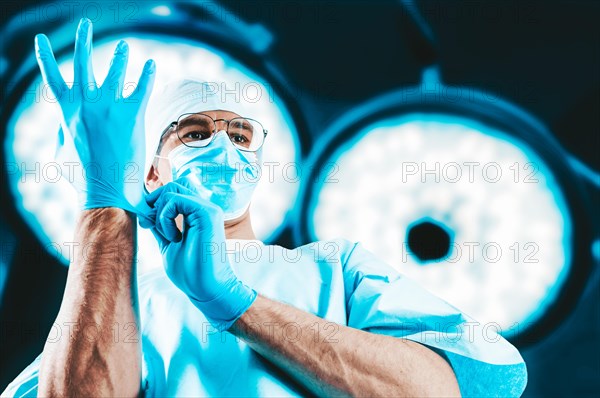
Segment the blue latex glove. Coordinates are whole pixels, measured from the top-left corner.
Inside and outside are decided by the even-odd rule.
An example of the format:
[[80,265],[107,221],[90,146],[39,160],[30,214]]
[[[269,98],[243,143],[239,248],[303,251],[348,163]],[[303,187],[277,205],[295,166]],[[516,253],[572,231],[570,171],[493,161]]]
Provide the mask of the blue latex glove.
[[116,207],[139,213],[138,205],[147,210],[143,197],[143,177],[145,157],[145,142],[144,113],[154,84],[155,64],[151,59],[147,61],[135,90],[128,98],[123,98],[123,89],[128,56],[128,44],[122,41],[118,44],[107,76],[101,87],[97,87],[92,68],[92,23],[85,17],[79,23],[76,37],[74,60],[74,82],[69,88],[61,75],[48,39],[44,34],[38,34],[35,38],[36,55],[45,85],[50,88],[60,107],[61,119],[56,160],[68,166],[60,168],[70,171],[68,176],[63,171],[63,177],[68,177],[77,190],[82,209],[105,207]]
[[[146,199],[152,210],[149,217],[156,219],[153,224],[147,220],[141,220],[140,225],[145,228],[150,228],[158,241],[167,275],[178,288],[188,295],[193,304],[202,312],[213,326],[220,331],[227,330],[251,305],[257,297],[256,291],[242,283],[232,270],[225,252],[225,238],[223,212],[221,208],[202,198],[186,186],[186,179],[182,178],[161,187],[149,194]],[[175,219],[180,213],[184,216],[183,234],[179,231]]]

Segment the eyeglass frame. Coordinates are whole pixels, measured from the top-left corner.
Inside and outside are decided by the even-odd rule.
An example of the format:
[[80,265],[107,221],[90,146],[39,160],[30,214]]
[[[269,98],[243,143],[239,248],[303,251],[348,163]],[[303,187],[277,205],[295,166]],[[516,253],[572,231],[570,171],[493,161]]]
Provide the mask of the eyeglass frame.
[[[184,113],[179,116],[176,121],[172,121],[165,129],[161,134],[159,139],[161,142],[165,135],[171,129],[179,124],[179,120],[186,115],[201,115],[205,116],[209,118],[213,121],[214,127],[214,132],[215,133],[211,134],[210,141],[206,145],[202,147],[198,147],[187,145],[181,138],[177,133],[177,137],[182,144],[188,147],[197,148],[202,148],[208,146],[213,141],[215,136],[218,131],[216,125],[217,121],[223,121],[227,123],[227,128],[224,130],[227,134],[231,120],[240,119],[250,120],[259,124],[262,128],[263,136],[263,140],[259,147],[255,150],[243,149],[236,145],[234,145],[237,149],[243,152],[256,152],[261,149],[264,144],[268,132],[260,122],[254,119],[240,116],[228,120],[223,118],[219,119],[214,119],[210,116],[201,112],[190,113]],[[157,150],[157,154],[160,149],[160,144]]]

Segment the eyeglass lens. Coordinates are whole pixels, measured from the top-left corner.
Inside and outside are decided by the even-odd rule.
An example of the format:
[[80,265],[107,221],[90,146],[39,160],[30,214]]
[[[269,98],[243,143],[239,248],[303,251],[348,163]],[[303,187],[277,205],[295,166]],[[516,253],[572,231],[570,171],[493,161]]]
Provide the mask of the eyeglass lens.
[[[208,145],[217,131],[216,123],[213,119],[206,115],[200,114],[185,114],[180,117],[177,122],[176,131],[179,138],[185,145],[195,147],[203,147]],[[241,150],[254,151],[261,147],[264,136],[262,125],[258,122],[254,120],[245,118],[234,118],[229,121],[227,125],[227,134],[232,143]]]

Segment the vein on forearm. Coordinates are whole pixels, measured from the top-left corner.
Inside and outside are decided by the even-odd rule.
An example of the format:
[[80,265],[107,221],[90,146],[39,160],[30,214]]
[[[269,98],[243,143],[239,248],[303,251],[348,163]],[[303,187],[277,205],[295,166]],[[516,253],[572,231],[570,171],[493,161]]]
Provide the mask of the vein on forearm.
[[[46,395],[109,395],[119,394],[134,395],[139,387],[139,343],[126,343],[120,338],[114,339],[113,327],[122,328],[124,324],[133,323],[138,334],[137,296],[135,278],[135,218],[121,209],[111,208],[100,208],[83,212],[76,228],[73,258],[69,270],[65,292],[56,323],[63,334],[59,340],[45,345],[40,372],[40,392]],[[119,385],[123,379],[125,387]]]
[[[451,367],[438,354],[415,342],[384,335],[379,335],[333,323],[288,305],[259,296],[255,302],[229,330],[247,342],[253,349],[282,368],[307,388],[317,395],[437,396],[461,396]],[[285,338],[287,325],[299,325],[298,338]],[[334,335],[327,332],[333,325],[336,329]],[[275,325],[270,332],[266,330],[265,325]]]
[[72,262],[70,271],[74,274],[72,279],[76,281],[86,297],[85,305],[115,305],[115,289],[131,289],[135,287],[134,278],[135,265],[134,258],[135,236],[130,217],[124,213],[115,217],[114,209],[106,208],[88,212],[82,216],[76,232],[78,239],[76,243],[75,257]]

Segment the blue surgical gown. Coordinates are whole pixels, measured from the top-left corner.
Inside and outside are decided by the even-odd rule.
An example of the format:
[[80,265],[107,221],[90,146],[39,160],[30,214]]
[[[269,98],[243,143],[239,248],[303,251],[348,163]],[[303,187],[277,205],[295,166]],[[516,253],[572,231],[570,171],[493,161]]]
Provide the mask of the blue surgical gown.
[[[380,260],[360,244],[341,240],[315,242],[292,250],[273,245],[263,245],[260,241],[230,240],[220,254],[228,257],[238,277],[266,297],[283,302],[332,322],[375,333],[404,338],[426,345],[445,358],[455,371],[461,393],[464,397],[521,396],[528,380],[526,366],[518,350],[492,328],[478,322],[463,312],[425,289]],[[163,269],[159,268],[140,277],[138,281],[142,339],[142,391],[147,396],[299,396],[308,393],[285,373],[254,352],[246,343],[227,332],[219,332],[211,326],[203,315],[168,278]],[[37,374],[42,354],[10,384],[5,392],[6,396],[35,396],[37,392]],[[332,326],[328,331],[321,331],[321,337],[331,332],[333,339],[336,328]]]

